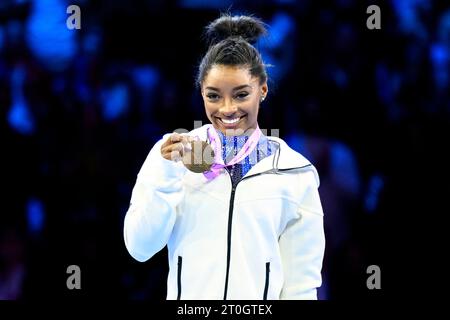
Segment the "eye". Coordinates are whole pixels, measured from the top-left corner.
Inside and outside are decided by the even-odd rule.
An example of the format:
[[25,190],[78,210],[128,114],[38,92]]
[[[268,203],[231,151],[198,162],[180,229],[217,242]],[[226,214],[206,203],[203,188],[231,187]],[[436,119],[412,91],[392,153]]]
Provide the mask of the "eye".
[[239,93],[235,96],[239,99],[244,99],[250,94],[247,92],[241,92]]
[[214,93],[209,93],[205,96],[210,100],[217,100],[219,99],[219,95]]

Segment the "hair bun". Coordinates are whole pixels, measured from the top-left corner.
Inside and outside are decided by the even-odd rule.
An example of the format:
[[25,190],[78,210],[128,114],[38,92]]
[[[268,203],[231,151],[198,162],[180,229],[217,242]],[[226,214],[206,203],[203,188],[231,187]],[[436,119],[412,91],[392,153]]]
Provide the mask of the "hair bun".
[[249,16],[232,16],[228,14],[224,14],[219,18],[210,23],[206,28],[206,34],[210,45],[213,45],[221,41],[230,37],[241,37],[248,42],[252,44],[256,43],[256,42],[260,36],[266,33],[265,24],[260,19]]

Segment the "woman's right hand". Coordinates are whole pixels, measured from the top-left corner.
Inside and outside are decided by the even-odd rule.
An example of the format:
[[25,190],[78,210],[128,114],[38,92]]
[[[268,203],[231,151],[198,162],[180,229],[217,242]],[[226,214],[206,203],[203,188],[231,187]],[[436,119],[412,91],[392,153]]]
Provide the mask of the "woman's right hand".
[[161,146],[161,154],[165,159],[177,162],[180,161],[186,151],[190,150],[190,142],[195,140],[195,138],[186,135],[182,135],[177,133],[172,133],[169,137]]

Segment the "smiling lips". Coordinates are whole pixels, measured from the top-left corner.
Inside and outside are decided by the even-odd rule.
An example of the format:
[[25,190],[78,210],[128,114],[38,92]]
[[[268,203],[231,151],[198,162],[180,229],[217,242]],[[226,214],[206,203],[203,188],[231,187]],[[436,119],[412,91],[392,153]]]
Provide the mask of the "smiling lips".
[[218,118],[222,123],[227,125],[231,125],[235,124],[241,120],[245,115],[243,116],[230,119],[219,118],[218,116]]
[[240,118],[234,118],[236,119],[229,120],[225,119],[221,119],[224,123],[228,124],[232,124],[238,122]]

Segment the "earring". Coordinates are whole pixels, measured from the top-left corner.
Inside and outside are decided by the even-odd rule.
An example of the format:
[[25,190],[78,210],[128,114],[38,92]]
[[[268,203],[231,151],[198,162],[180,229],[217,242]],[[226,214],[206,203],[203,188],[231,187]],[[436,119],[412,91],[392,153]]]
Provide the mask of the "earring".
[[265,100],[265,96],[261,96],[260,102],[263,102]]

